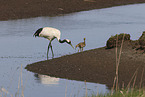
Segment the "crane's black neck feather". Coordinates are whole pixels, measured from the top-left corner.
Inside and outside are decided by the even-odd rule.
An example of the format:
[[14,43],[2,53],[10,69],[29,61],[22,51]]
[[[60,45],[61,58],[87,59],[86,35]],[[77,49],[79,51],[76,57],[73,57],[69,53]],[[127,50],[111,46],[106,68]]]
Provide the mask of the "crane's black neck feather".
[[44,28],[39,28],[34,34],[33,36],[36,36],[34,37],[38,36],[39,36],[39,35],[43,29]]
[[59,42],[62,43],[66,42],[66,43],[70,44],[72,42],[68,42],[66,39],[62,40],[59,39]]

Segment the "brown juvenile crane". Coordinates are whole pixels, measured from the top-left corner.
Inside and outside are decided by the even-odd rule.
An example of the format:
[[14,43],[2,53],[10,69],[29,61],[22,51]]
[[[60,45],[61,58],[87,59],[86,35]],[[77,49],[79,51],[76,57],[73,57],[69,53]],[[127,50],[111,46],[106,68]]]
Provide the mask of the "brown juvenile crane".
[[78,46],[79,47],[78,51],[78,53],[80,49],[80,52],[84,50],[82,49],[86,46],[85,39],[87,38],[84,38],[84,42],[82,42],[76,45],[75,48],[75,50]]

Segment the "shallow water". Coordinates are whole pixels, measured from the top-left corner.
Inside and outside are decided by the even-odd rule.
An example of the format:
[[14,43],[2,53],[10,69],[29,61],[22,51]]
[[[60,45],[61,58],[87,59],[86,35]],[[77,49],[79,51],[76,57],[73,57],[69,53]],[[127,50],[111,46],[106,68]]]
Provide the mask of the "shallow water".
[[[145,10],[145,4],[136,4],[138,5],[133,5],[116,7],[87,11],[80,12],[66,15],[62,16],[52,17],[42,17],[26,19],[14,20],[4,21],[0,21],[0,53],[0,86],[8,90],[9,94],[7,95],[13,94],[13,97],[18,90],[18,86],[21,69],[20,68],[22,63],[23,68],[22,72],[24,91],[24,97],[64,97],[66,93],[67,97],[80,96],[85,95],[86,87],[85,82],[56,78],[32,73],[25,70],[24,67],[28,64],[44,60],[46,60],[46,53],[48,42],[46,39],[40,38],[33,38],[33,34],[38,28],[48,26],[54,27],[59,29],[62,33],[61,37],[62,39],[67,38],[71,40],[74,47],[78,43],[82,41],[85,36],[86,38],[86,42],[87,46],[83,50],[88,50],[96,48],[105,46],[107,39],[112,35],[119,33],[128,33],[131,35],[131,39],[135,40],[139,38],[145,29],[145,13],[144,8]],[[55,57],[58,57],[69,54],[76,53],[77,51],[73,50],[69,45],[65,44],[59,44],[56,39],[52,42]],[[87,82],[87,87],[88,95],[93,94],[110,92],[105,85]]]

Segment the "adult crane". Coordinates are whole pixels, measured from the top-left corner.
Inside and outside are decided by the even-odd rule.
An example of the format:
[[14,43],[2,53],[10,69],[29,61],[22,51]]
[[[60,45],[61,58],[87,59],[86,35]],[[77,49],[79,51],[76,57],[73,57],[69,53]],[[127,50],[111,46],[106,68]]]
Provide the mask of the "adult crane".
[[50,41],[48,45],[47,54],[47,58],[48,60],[49,46],[51,49],[52,53],[52,57],[53,59],[54,55],[51,43],[55,38],[60,42],[58,43],[66,43],[70,45],[74,48],[72,45],[70,40],[68,39],[61,40],[60,37],[61,33],[58,29],[50,27],[43,27],[45,28],[40,28],[35,32],[33,36],[37,37],[35,36],[39,37],[43,37],[49,40]]

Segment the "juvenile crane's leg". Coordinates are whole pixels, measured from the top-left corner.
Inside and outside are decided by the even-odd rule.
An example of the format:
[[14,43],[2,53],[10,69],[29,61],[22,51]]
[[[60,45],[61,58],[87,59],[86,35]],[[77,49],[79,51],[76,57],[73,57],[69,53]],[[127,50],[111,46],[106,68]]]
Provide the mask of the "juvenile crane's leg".
[[79,47],[80,53],[81,51],[81,47]]
[[78,51],[79,53],[80,48],[79,46]]

